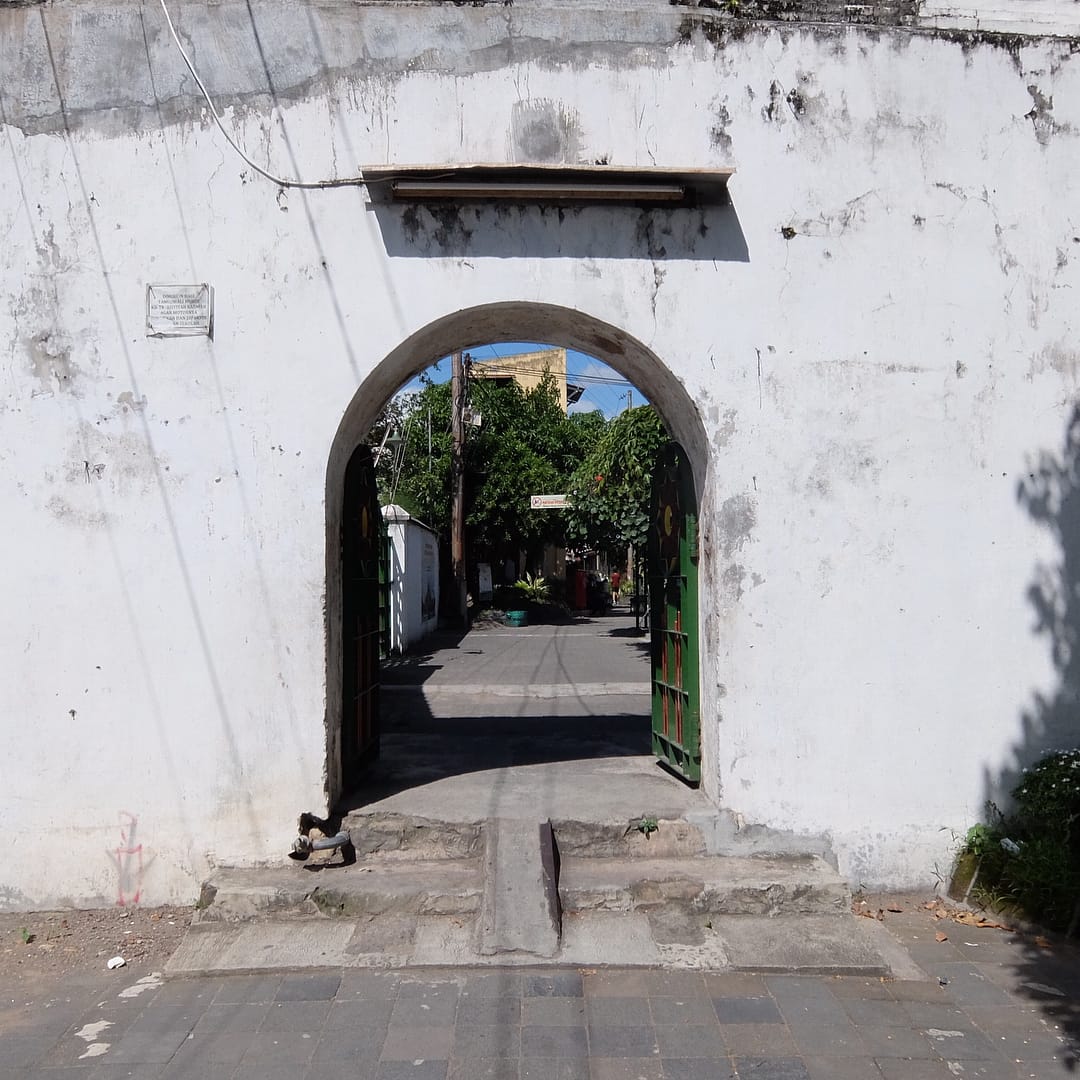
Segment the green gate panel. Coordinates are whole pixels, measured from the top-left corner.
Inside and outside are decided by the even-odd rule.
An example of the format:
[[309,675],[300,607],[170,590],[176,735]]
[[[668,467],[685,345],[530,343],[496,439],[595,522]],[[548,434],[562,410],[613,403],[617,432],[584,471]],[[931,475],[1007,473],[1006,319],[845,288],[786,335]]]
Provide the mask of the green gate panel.
[[696,496],[691,469],[683,447],[671,442],[661,450],[653,478],[650,527],[648,540],[652,674],[652,749],[659,760],[690,783],[697,784],[701,777],[698,611],[698,545]]

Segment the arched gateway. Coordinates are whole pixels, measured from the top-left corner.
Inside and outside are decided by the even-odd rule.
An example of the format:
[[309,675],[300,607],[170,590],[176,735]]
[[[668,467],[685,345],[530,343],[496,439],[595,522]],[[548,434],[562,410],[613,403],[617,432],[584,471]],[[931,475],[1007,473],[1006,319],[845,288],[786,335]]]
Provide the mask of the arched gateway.
[[[365,467],[356,452],[391,395],[407,380],[449,352],[498,341],[537,340],[556,343],[597,356],[631,380],[655,404],[679,450],[658,466],[653,530],[662,548],[654,562],[663,572],[651,585],[654,592],[671,600],[655,610],[653,744],[658,757],[693,783],[702,779],[702,750],[696,717],[691,724],[690,711],[697,712],[699,635],[696,584],[700,554],[696,541],[698,500],[709,470],[708,444],[698,409],[676,377],[650,349],[624,331],[583,312],[554,305],[524,302],[491,304],[459,310],[421,329],[387,356],[361,384],[344,415],[331,450],[327,474],[327,790],[331,804],[348,788],[351,769],[373,744],[375,716],[371,687],[377,656],[372,647],[373,627],[357,627],[365,619],[355,591],[365,592],[368,614],[374,617],[374,598],[369,586],[374,573],[370,518],[374,501],[364,482]],[[695,537],[693,576],[688,577],[690,547],[680,522],[688,519]]]
[[[1076,593],[1077,536],[1069,511],[1078,391],[1080,31],[1075,3],[1005,1],[974,14],[941,2],[733,4],[631,0],[598,3],[166,2],[203,83],[191,79],[159,4],[83,0],[0,4],[0,226],[0,448],[7,557],[0,561],[3,732],[19,756],[0,784],[0,908],[37,910],[77,903],[190,901],[213,868],[279,860],[301,810],[324,810],[341,789],[342,592],[340,537],[346,462],[402,381],[450,350],[506,340],[553,341],[599,356],[648,393],[686,453],[697,493],[702,782],[721,831],[831,853],[847,882],[894,887],[929,886],[989,799],[1002,806],[1025,768],[1075,734],[1076,666],[1061,661]],[[683,206],[683,187],[702,173],[730,176],[728,201]],[[208,113],[206,86],[229,136],[274,183],[238,157]],[[26,857],[27,837],[55,836],[48,860]],[[589,206],[551,205],[589,180]]]

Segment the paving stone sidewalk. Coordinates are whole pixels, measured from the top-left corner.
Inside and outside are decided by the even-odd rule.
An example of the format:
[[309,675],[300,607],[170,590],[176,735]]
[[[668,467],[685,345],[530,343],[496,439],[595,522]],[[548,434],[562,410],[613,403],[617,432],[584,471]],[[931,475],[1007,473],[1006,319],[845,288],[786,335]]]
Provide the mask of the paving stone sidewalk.
[[1080,1068],[1072,1045],[1080,1035],[1080,974],[1075,950],[1045,952],[1007,935],[937,943],[916,923],[906,943],[929,977],[919,981],[626,969],[338,971],[169,980],[136,971],[74,977],[33,988],[25,983],[0,987],[0,1080],[52,1077],[56,1080],[441,1080],[900,1080],[1009,1080],[1076,1077]]

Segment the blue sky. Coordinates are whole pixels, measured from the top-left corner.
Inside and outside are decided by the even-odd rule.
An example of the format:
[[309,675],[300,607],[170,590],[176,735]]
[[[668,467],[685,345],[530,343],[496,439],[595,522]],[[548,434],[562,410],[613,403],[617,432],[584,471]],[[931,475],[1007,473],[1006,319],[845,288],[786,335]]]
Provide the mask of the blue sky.
[[[599,409],[608,419],[626,409],[629,391],[633,406],[648,404],[644,395],[616,371],[601,361],[584,353],[567,350],[568,381],[585,387],[585,392],[579,402],[571,407],[570,412],[586,412]],[[527,342],[511,342],[477,347],[468,351],[474,359],[483,360],[539,350],[552,347],[544,344]],[[427,369],[426,374],[436,383],[448,381],[451,373],[451,360],[447,357]],[[420,375],[402,387],[402,393],[418,388],[420,384]]]

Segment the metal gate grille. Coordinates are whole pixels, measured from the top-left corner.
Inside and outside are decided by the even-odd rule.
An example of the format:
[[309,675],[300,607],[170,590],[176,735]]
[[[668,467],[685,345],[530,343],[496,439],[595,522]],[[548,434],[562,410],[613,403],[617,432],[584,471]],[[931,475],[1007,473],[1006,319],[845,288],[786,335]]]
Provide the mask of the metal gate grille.
[[685,779],[696,784],[701,778],[698,630],[697,531],[696,498],[689,464],[681,446],[671,442],[661,451],[653,478],[652,513],[649,535],[650,619],[652,662],[652,749],[659,759]]

